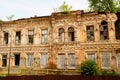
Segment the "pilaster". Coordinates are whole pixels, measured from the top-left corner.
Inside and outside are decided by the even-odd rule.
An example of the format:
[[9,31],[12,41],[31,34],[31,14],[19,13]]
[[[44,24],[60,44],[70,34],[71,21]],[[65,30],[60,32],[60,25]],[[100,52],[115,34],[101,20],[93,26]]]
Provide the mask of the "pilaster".
[[24,29],[21,31],[21,44],[27,44],[28,40],[28,30]]

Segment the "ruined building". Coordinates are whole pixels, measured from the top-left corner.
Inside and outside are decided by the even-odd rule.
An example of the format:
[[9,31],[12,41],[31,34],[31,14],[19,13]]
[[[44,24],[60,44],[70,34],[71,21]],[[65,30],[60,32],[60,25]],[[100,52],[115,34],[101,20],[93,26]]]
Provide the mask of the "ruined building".
[[79,11],[73,11],[69,14],[59,12],[55,13],[52,13],[51,16],[35,17],[21,19],[10,21],[4,21],[0,23],[0,75],[4,75],[9,73],[8,72],[12,75],[12,74],[25,75],[31,75],[52,74],[79,74],[79,68],[81,64],[81,62],[87,59],[90,59],[95,60],[101,70],[104,69],[111,69],[116,70],[116,71],[120,69],[120,41],[116,40],[115,33],[115,26],[114,24],[117,19],[116,14],[112,13],[103,13],[91,12],[85,13],[82,11],[77,10]]

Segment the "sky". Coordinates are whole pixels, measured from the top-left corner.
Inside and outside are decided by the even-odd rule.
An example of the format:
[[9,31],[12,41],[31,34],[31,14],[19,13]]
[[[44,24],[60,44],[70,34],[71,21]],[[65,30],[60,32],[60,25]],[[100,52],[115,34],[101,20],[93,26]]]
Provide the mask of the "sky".
[[59,6],[63,4],[63,2],[65,2],[69,5],[72,6],[72,10],[84,10],[88,9],[88,1],[86,0],[0,0],[0,19],[3,20],[9,20],[5,17],[12,15],[14,15],[13,20],[24,18],[34,17],[35,15],[40,16],[47,16],[51,15],[51,13],[56,11],[56,8],[57,10]]

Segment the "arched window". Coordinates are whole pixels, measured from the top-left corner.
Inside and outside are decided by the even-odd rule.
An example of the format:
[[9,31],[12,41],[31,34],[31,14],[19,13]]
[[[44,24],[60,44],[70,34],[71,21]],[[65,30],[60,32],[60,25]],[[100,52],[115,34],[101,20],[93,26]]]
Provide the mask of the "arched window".
[[101,23],[100,30],[100,40],[108,40],[108,25],[106,21],[102,21]]
[[75,40],[74,37],[74,28],[70,27],[68,29],[68,41],[74,41]]
[[59,31],[59,40],[60,42],[64,42],[65,41],[64,37],[65,33],[63,28],[60,28]]

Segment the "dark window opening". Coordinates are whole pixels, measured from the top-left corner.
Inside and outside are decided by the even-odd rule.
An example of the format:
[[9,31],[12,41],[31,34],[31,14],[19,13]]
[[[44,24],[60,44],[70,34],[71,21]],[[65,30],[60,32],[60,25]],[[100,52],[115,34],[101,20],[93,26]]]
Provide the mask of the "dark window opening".
[[29,30],[28,33],[28,37],[29,43],[33,44],[34,40],[34,31],[33,30]]
[[4,32],[4,44],[8,44],[8,32]]
[[100,39],[103,40],[108,40],[108,26],[107,22],[103,21],[101,24],[100,29]]
[[71,41],[74,41],[74,32],[71,32]]
[[19,44],[21,40],[21,33],[22,32],[18,31],[16,33],[16,44]]
[[33,36],[29,36],[29,43],[33,43]]
[[7,65],[7,55],[2,55],[2,67],[6,67]]
[[75,29],[71,27],[69,28],[68,29],[68,40],[71,41],[75,41],[74,30]]
[[87,41],[94,41],[94,26],[87,26]]
[[19,66],[20,60],[20,54],[14,54],[15,60],[15,66]]

